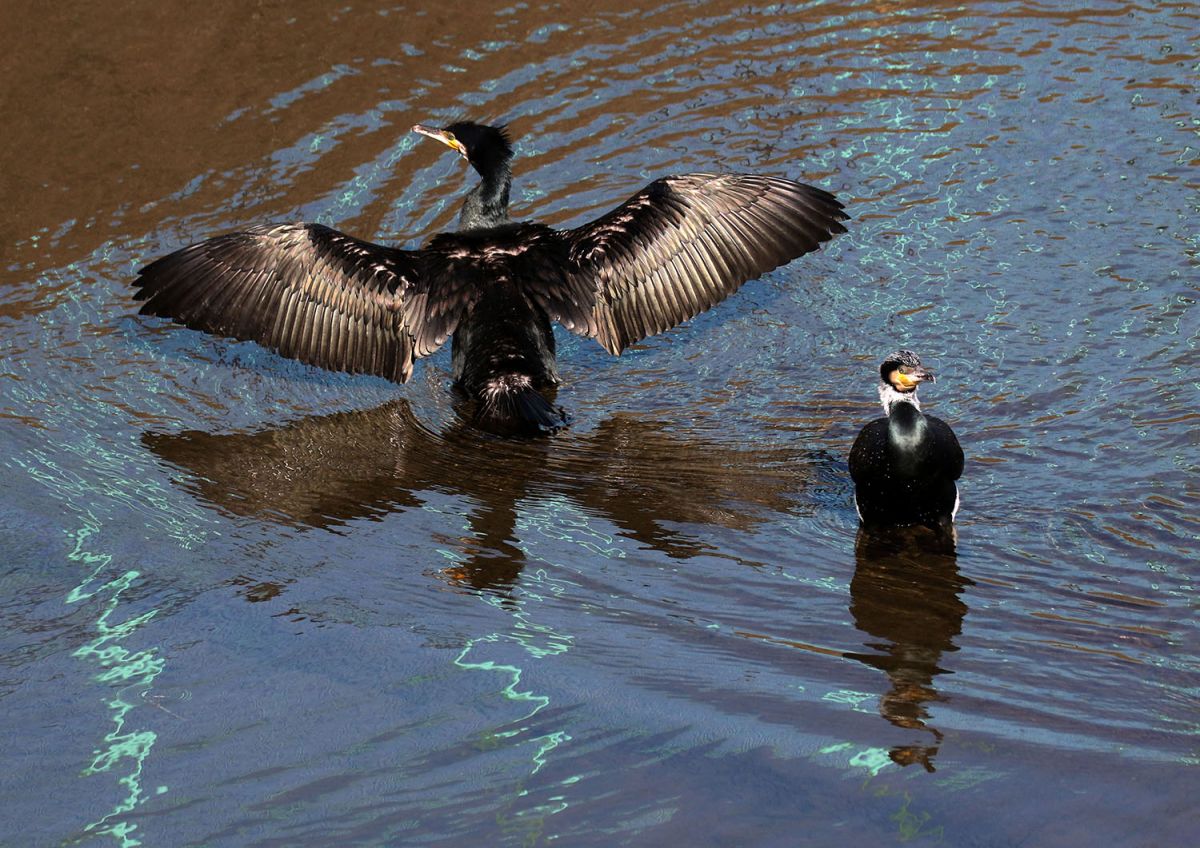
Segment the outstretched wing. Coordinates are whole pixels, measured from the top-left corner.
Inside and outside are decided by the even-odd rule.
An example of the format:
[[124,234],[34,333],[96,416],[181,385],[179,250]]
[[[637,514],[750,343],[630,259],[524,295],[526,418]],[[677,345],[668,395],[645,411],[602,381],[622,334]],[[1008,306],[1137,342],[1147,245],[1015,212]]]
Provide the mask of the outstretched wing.
[[322,225],[301,223],[258,227],[206,240],[165,256],[143,268],[134,283],[142,314],[164,316],[193,329],[257,342],[288,357],[333,370],[375,374],[401,383],[410,377],[414,359],[434,352],[453,330],[467,305],[455,289],[440,291],[426,272],[426,257],[422,251],[404,251],[359,240]]
[[845,229],[840,222],[846,219],[842,204],[829,192],[785,179],[752,175],[687,174],[656,179],[616,209],[585,225],[560,233],[567,242],[574,291],[593,300],[589,320],[567,325],[582,335],[594,337],[615,355],[633,342],[668,329],[721,302],[745,282],[810,251]]

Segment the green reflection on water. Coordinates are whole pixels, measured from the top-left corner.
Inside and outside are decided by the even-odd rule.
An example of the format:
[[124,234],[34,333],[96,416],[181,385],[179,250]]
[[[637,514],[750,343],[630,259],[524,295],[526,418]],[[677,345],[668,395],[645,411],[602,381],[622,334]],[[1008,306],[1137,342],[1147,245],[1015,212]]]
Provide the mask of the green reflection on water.
[[[865,768],[869,773],[871,777],[877,776],[882,770],[893,763],[887,750],[882,748],[870,747],[854,753],[847,758],[847,765],[852,768]],[[824,755],[844,754],[854,750],[854,745],[850,742],[835,742],[819,749],[817,754]]]
[[[95,288],[83,269],[108,266],[136,267],[140,261],[105,243],[85,262],[46,271],[37,284],[64,290],[62,305],[38,318],[47,337],[79,345],[74,362],[86,358],[100,379],[90,397],[71,380],[45,380],[38,360],[16,357],[6,363],[6,370],[19,379],[5,391],[18,408],[37,410],[44,432],[61,434],[6,460],[44,488],[70,514],[78,516],[78,527],[64,530],[72,543],[66,561],[83,570],[63,601],[69,605],[92,604],[86,608],[94,615],[94,637],[71,654],[96,668],[93,680],[114,692],[104,701],[112,726],[81,773],[82,778],[104,773],[118,774],[121,797],[108,812],[84,827],[84,832],[112,836],[122,847],[142,844],[134,835],[138,826],[121,818],[149,798],[168,792],[167,786],[158,786],[148,793],[142,787],[142,769],[157,738],[152,730],[130,727],[130,712],[144,701],[165,664],[155,648],[134,650],[124,644],[158,613],[154,609],[119,620],[122,594],[142,580],[137,569],[114,573],[114,556],[94,550],[101,528],[128,525],[130,515],[148,531],[192,550],[206,535],[198,527],[207,521],[201,510],[172,496],[160,474],[144,474],[136,434],[128,430],[129,416],[122,400],[139,388],[148,389],[147,411],[166,415],[166,408],[155,400],[158,389],[151,374],[122,367],[103,335],[80,335],[80,328],[94,324]],[[76,367],[65,360],[67,375]]]
[[847,690],[835,690],[828,692],[822,696],[821,700],[837,703],[849,704],[853,710],[860,712],[870,712],[861,706],[865,702],[871,701],[877,696],[870,693]]
[[[94,566],[86,578],[67,595],[67,603],[77,603],[104,595],[102,610],[95,623],[96,637],[73,652],[73,656],[93,662],[102,670],[93,678],[101,683],[117,685],[116,695],[106,702],[114,727],[102,740],[108,746],[95,751],[93,761],[81,774],[88,776],[103,773],[128,765],[128,772],[117,781],[128,792],[110,812],[85,826],[84,830],[112,836],[124,848],[142,844],[132,835],[138,825],[120,820],[120,816],[133,810],[143,801],[142,770],[157,737],[153,730],[126,730],[126,718],[138,703],[125,697],[134,691],[143,697],[165,666],[154,648],[132,651],[121,643],[158,613],[153,609],[119,622],[113,620],[122,593],[133,585],[141,573],[130,569],[102,585],[94,586],[96,579],[112,560],[111,555],[94,553],[85,547],[87,541],[100,527],[91,516],[73,535],[76,544],[67,558]],[[162,795],[168,787],[158,786],[153,794]]]
[[926,825],[931,821],[932,815],[927,812],[916,813],[910,810],[912,796],[905,792],[903,802],[899,810],[890,817],[898,825],[898,837],[900,842],[908,842],[921,836],[939,842],[944,836],[944,826],[940,825],[926,829]]
[[[154,608],[118,622],[116,616],[122,593],[134,585],[142,574],[134,569],[106,578],[113,564],[113,556],[90,548],[104,523],[87,502],[99,495],[120,506],[154,507],[153,522],[187,549],[201,540],[191,523],[174,515],[157,481],[133,481],[121,472],[125,457],[90,438],[60,447],[81,461],[70,469],[43,450],[30,450],[25,457],[13,457],[13,462],[81,518],[76,530],[65,531],[73,543],[66,560],[83,565],[85,574],[63,600],[70,605],[94,600],[100,606],[94,625],[96,636],[71,654],[100,668],[92,679],[115,689],[115,694],[105,702],[114,728],[102,738],[103,747],[94,750],[92,762],[80,772],[83,777],[124,770],[118,782],[125,794],[108,813],[84,826],[84,831],[113,837],[124,848],[142,844],[133,834],[138,825],[120,819],[145,801],[141,772],[157,737],[152,730],[127,728],[128,715],[145,697],[166,664],[154,648],[134,651],[122,644],[158,613]],[[169,787],[158,786],[152,795],[163,795]]]
[[[592,518],[586,511],[567,499],[560,497],[545,497],[524,506],[517,520],[517,529],[528,537],[534,534],[552,540],[570,543],[591,554],[607,559],[625,559],[626,553],[620,546],[620,539],[593,526]],[[536,549],[537,539],[532,537],[525,546]]]
[[[526,722],[551,703],[549,697],[519,688],[523,671],[519,666],[484,660],[476,662],[468,661],[466,656],[480,645],[507,641],[519,644],[534,660],[565,653],[573,644],[573,637],[555,632],[552,628],[529,621],[525,599],[516,601],[516,608],[509,606],[512,602],[491,595],[482,597],[486,602],[510,615],[515,621],[512,631],[507,633],[494,633],[469,640],[455,660],[456,665],[466,670],[497,671],[510,676],[500,692],[507,699],[530,705],[529,711],[515,721],[522,726],[489,734],[492,740],[513,738],[528,730]],[[533,767],[530,774],[536,774],[545,763],[547,754],[572,737],[564,731],[554,731],[531,739],[537,746],[532,758]],[[545,577],[545,571],[538,571],[539,576]],[[534,593],[532,599],[541,600]]]
[[853,755],[849,761],[849,766],[866,768],[872,776],[876,776],[886,767],[893,763],[887,750],[880,748],[867,748]]
[[[530,620],[529,605],[546,600],[547,595],[559,595],[564,589],[543,569],[536,569],[523,574],[521,598],[505,598],[494,595],[481,595],[480,599],[514,620],[509,632],[497,632],[468,640],[454,664],[465,670],[499,672],[509,677],[500,692],[505,698],[528,706],[528,711],[511,723],[514,728],[490,732],[481,742],[489,748],[499,746],[505,740],[515,739],[530,730],[529,720],[551,703],[549,696],[520,688],[523,670],[520,666],[488,660],[468,661],[468,655],[485,645],[506,642],[518,644],[533,660],[562,655],[574,645],[574,637]],[[518,834],[522,845],[533,845],[543,841],[546,819],[566,809],[570,805],[564,794],[557,794],[543,802],[498,815],[498,822],[505,833]],[[573,739],[566,730],[558,729],[524,740],[533,745],[528,778],[538,774],[554,750]],[[516,800],[528,798],[530,791],[521,780],[513,796]],[[563,787],[576,784],[577,778],[559,783]]]

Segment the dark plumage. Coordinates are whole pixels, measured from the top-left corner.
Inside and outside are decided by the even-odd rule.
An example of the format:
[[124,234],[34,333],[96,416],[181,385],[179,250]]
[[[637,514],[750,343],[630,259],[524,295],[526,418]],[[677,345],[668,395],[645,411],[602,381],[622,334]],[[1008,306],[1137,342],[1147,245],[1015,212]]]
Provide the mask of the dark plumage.
[[551,432],[567,423],[564,413],[546,397],[558,383],[551,321],[598,342],[614,355],[638,340],[670,328],[717,304],[748,280],[814,249],[844,229],[842,205],[826,191],[777,177],[693,174],[658,178],[608,214],[574,229],[557,230],[541,224],[511,222],[508,215],[512,149],[505,129],[461,121],[442,130],[412,128],[457,150],[480,173],[481,181],[464,198],[457,232],[437,234],[421,249],[405,250],[364,242],[321,225],[301,223],[262,226],[196,243],[145,266],[135,281],[142,314],[162,316],[198,330],[261,343],[283,355],[329,369],[376,374],[401,383],[410,379],[414,360],[430,354],[452,335],[455,384],[476,402],[476,421],[498,432]]
[[916,392],[920,382],[934,382],[934,374],[923,367],[918,355],[903,349],[888,357],[880,367],[879,396],[887,417],[875,420],[864,427],[855,441],[849,456],[849,470],[855,485],[855,501],[863,525],[919,525],[947,529],[951,526],[958,507],[958,491],[955,481],[961,476],[964,464],[963,452],[950,426],[940,419],[921,412]]

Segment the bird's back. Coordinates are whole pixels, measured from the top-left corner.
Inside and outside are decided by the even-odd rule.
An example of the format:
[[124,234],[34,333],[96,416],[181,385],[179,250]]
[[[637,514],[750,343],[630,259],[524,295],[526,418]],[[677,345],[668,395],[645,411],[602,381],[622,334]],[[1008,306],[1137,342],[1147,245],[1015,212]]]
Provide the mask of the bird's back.
[[554,335],[546,302],[547,293],[566,285],[564,246],[549,227],[532,223],[513,223],[437,235],[424,248],[443,297],[452,289],[451,299],[462,314],[452,335],[453,382],[469,397],[479,401],[476,421],[496,431],[552,431],[565,425],[568,417],[545,397],[558,383]]
[[493,227],[438,234],[424,247],[437,292],[462,312],[453,337],[454,380],[470,394],[476,397],[489,381],[513,373],[530,378],[536,386],[557,384],[552,328],[542,296],[545,291],[565,284],[565,250],[551,228],[535,223],[511,223]]

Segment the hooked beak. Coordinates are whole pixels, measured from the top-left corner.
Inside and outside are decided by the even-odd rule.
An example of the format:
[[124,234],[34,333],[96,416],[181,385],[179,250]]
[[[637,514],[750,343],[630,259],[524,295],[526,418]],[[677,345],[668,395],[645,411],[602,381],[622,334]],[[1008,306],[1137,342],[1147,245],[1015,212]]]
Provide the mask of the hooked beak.
[[467,150],[463,144],[450,133],[443,130],[430,128],[419,124],[412,126],[412,131],[426,136],[436,140],[457,151],[464,159],[468,158]]
[[894,373],[894,378],[899,387],[906,390],[915,388],[920,382],[935,382],[935,377],[934,373],[921,367],[915,367],[910,369],[908,373],[898,370]]

